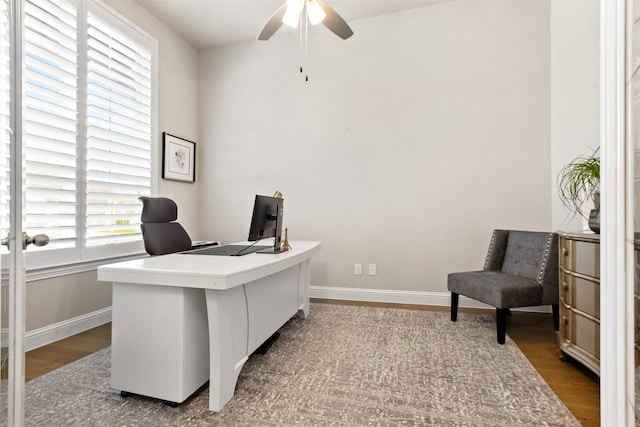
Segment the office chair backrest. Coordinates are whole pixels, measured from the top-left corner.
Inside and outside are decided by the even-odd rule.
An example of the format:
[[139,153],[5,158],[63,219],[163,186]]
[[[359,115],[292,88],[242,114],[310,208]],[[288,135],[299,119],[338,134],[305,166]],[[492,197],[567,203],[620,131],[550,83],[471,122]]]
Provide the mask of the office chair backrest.
[[188,234],[180,224],[174,221],[177,219],[177,205],[173,200],[162,197],[139,197],[143,204],[143,208],[141,216],[141,228],[146,251],[151,255],[160,255],[177,252],[184,251],[191,249],[192,243]]

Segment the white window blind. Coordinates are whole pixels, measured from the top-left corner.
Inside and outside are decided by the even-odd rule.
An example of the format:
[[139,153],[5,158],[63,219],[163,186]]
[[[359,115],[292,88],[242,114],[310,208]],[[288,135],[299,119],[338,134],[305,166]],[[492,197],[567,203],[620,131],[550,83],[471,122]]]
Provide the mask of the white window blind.
[[131,254],[143,251],[139,223],[141,208],[138,196],[151,194],[152,176],[152,157],[154,136],[153,81],[155,42],[91,0],[27,0],[25,6],[25,193],[25,229],[31,234],[45,233],[51,238],[48,246],[30,249],[27,253],[27,268],[37,268]]
[[142,45],[110,23],[89,11],[88,20],[87,130],[87,175],[86,202],[87,212],[86,233],[87,245],[91,246],[140,239],[140,218],[141,206],[137,196],[148,195],[151,183],[152,126],[151,118],[152,102],[152,47]]
[[24,149],[26,180],[25,185],[25,229],[31,234],[46,233],[50,238],[49,250],[66,247],[75,247],[77,243],[78,185],[77,125],[78,121],[77,103],[78,93],[78,23],[76,5],[70,1],[31,0],[25,3],[24,33],[25,43],[25,72]]

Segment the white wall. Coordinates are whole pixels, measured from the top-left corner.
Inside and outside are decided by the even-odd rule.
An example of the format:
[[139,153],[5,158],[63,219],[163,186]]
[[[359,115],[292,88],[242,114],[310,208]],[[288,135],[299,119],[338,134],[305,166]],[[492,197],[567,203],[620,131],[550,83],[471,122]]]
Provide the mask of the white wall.
[[[250,42],[201,52],[200,76],[201,178],[208,185],[201,188],[202,230],[207,236],[229,242],[246,238],[254,195],[282,191],[285,198],[285,223],[292,239],[322,239],[323,247],[312,263],[312,285],[445,292],[448,272],[482,268],[492,228],[551,230],[550,55],[549,2],[533,1],[457,1],[351,22],[355,35],[345,42],[321,28],[310,33],[307,84],[296,70],[299,64],[297,36],[292,33],[277,35],[267,42]],[[353,276],[353,263],[378,263],[378,276]]]
[[112,290],[110,284],[97,281],[96,270],[82,273],[62,276],[50,279],[33,281],[28,283],[26,294],[27,308],[26,325],[26,331],[31,331],[71,319],[81,317],[85,315],[111,306],[111,296]]
[[599,2],[595,0],[552,0],[551,5],[551,107],[552,223],[554,229],[579,230],[584,228],[584,221],[579,216],[574,218],[559,200],[557,188],[557,174],[563,166],[579,156],[591,154],[600,144],[599,110],[600,106],[599,91]]

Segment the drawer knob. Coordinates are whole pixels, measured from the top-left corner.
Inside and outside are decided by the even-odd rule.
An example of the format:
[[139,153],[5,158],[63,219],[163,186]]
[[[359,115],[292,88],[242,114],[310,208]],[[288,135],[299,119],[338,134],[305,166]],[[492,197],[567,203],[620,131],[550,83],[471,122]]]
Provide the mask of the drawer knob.
[[565,282],[563,282],[563,287],[565,291],[569,289],[569,284]]
[[567,324],[569,319],[565,316],[563,316],[563,323]]

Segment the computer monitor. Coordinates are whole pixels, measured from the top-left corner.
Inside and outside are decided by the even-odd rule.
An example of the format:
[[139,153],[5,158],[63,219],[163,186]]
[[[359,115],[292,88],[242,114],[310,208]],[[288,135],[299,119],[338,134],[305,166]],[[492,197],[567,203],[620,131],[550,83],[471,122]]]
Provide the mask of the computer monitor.
[[258,241],[265,238],[274,237],[274,244],[273,248],[259,251],[255,253],[278,253],[283,252],[281,244],[281,238],[283,215],[283,203],[284,199],[280,197],[273,197],[261,195],[256,195],[255,199],[248,240],[251,241]]

